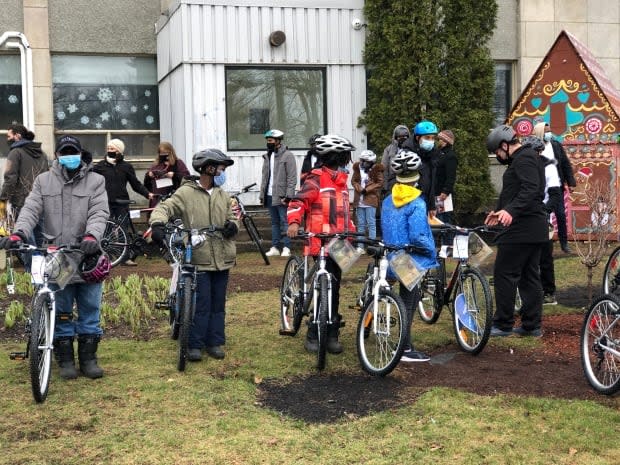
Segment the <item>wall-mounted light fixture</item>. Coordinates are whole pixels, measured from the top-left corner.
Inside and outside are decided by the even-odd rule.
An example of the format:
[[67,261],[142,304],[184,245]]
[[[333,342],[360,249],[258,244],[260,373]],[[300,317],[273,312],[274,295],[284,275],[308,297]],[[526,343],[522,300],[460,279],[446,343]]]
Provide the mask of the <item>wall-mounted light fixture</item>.
[[359,30],[368,25],[364,23],[363,23],[361,19],[357,18],[354,18],[351,24],[354,30]]

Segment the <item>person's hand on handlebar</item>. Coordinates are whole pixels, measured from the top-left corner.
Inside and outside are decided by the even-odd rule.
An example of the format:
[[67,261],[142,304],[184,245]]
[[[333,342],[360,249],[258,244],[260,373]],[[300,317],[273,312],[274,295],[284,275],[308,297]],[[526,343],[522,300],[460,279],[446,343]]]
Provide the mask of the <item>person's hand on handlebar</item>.
[[297,236],[299,231],[300,225],[296,223],[290,223],[287,230],[287,235],[289,238],[293,238]]
[[7,249],[18,248],[22,243],[26,243],[27,239],[25,235],[22,231],[16,231],[9,236],[0,238],[0,249]]
[[155,242],[159,243],[163,243],[165,239],[165,225],[162,223],[155,223],[151,225],[151,237]]

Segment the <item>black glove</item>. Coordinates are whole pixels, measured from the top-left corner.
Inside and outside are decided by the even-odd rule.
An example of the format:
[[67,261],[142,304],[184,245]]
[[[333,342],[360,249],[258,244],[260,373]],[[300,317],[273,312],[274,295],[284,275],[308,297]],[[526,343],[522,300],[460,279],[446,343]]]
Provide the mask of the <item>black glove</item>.
[[82,240],[80,244],[80,249],[86,256],[95,255],[100,252],[100,248],[98,242],[93,236],[87,235]]
[[238,232],[238,228],[236,224],[229,220],[227,220],[224,225],[222,233],[222,235],[225,239],[229,239],[236,235]]
[[0,249],[6,249],[17,248],[23,243],[27,242],[27,239],[25,235],[22,231],[16,231],[9,236],[0,238]]
[[159,243],[163,243],[165,240],[165,225],[162,223],[155,223],[151,225],[151,237],[155,242]]

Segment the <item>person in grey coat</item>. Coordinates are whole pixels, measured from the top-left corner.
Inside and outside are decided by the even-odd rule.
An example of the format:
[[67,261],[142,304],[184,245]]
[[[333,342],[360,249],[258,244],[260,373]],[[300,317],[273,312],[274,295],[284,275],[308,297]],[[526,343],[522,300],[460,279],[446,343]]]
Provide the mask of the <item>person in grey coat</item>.
[[404,143],[410,136],[410,131],[406,125],[397,125],[393,132],[393,141],[387,146],[385,148],[382,155],[381,162],[384,168],[384,185],[382,191],[384,197],[390,195],[392,187],[396,182],[396,176],[390,164],[391,160],[402,147]]
[[261,204],[269,208],[272,228],[272,247],[265,255],[270,256],[279,256],[288,257],[290,253],[290,240],[286,234],[288,228],[287,215],[287,207],[290,200],[295,194],[295,190],[297,183],[297,171],[295,157],[282,142],[284,134],[281,130],[273,129],[265,133],[268,152],[263,155],[263,162],[260,195]]
[[[43,236],[51,245],[79,245],[85,257],[95,256],[101,253],[99,243],[104,233],[109,211],[104,177],[91,171],[91,165],[83,160],[83,152],[79,140],[67,134],[59,139],[56,146],[56,158],[50,170],[41,174],[36,178],[31,192],[26,199],[11,236],[0,239],[0,248],[13,248],[26,241],[37,224],[41,225]],[[102,293],[102,283],[85,282],[77,273],[65,288],[55,293],[58,312],[54,338],[54,353],[60,367],[60,376],[65,379],[75,379],[78,375],[74,360],[73,342],[76,335],[78,340],[78,353],[80,370],[87,377],[93,379],[103,377],[103,371],[97,364],[96,351],[103,332],[100,325],[100,312]],[[73,316],[73,303],[77,305],[77,320]]]

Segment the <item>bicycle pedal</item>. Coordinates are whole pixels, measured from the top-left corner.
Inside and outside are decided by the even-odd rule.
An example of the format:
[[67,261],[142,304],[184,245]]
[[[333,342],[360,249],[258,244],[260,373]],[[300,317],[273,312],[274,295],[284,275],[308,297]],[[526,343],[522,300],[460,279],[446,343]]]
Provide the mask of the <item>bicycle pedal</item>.
[[296,335],[296,332],[291,330],[288,330],[280,329],[279,332],[280,335],[285,336],[291,336],[291,337]]
[[25,352],[11,352],[9,356],[11,360],[25,360],[27,357],[27,353]]
[[160,302],[155,302],[155,308],[158,309],[170,309],[168,302],[162,301],[158,301]]

